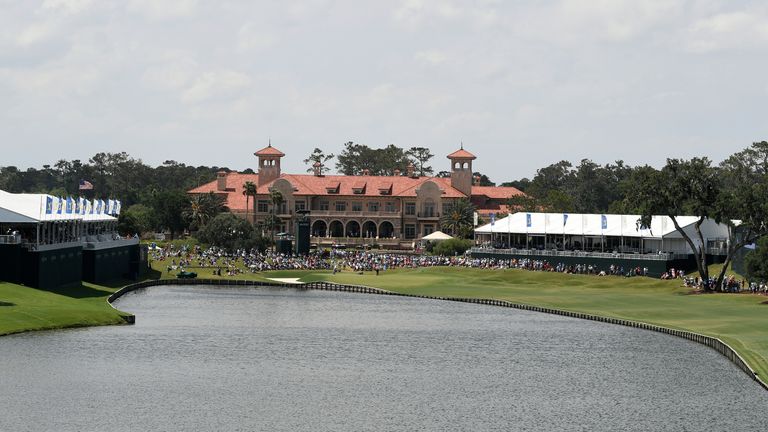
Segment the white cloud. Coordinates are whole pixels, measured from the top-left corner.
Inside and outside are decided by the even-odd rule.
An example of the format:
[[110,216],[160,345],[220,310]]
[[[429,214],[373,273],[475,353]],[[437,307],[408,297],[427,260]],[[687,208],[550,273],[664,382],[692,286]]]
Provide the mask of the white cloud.
[[179,90],[188,86],[194,79],[198,69],[199,65],[193,60],[191,56],[184,53],[169,52],[164,55],[168,60],[161,63],[147,67],[142,74],[142,82],[152,89],[165,90]]
[[90,8],[93,4],[93,0],[46,0],[41,4],[40,10],[46,12],[50,11],[59,12],[66,14],[76,14],[84,11]]
[[760,10],[738,11],[716,14],[699,20],[688,27],[685,36],[687,48],[694,52],[704,53],[722,50],[742,49],[768,45],[768,9]]
[[129,11],[139,14],[151,19],[158,19],[158,20],[188,16],[192,16],[197,11],[198,0],[130,0],[127,6]]
[[415,54],[415,59],[421,63],[431,66],[438,66],[445,63],[448,59],[447,54],[441,51],[435,50],[431,50],[427,51],[422,51]]
[[262,50],[273,46],[276,40],[274,34],[268,33],[263,31],[260,26],[252,23],[248,23],[240,27],[238,34],[238,42],[237,47],[239,51]]
[[251,79],[245,74],[239,72],[227,70],[208,72],[196,78],[190,86],[183,91],[181,98],[183,102],[190,103],[199,103],[209,101],[218,101],[230,99],[238,97],[244,89],[250,85]]
[[54,32],[54,25],[47,23],[41,23],[43,22],[30,25],[20,32],[16,39],[17,44],[21,46],[28,46],[44,42],[50,39]]

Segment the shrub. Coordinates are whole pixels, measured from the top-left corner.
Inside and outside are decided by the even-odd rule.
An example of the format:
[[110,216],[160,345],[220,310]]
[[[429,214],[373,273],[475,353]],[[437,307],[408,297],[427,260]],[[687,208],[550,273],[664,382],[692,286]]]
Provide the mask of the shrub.
[[436,255],[449,256],[460,255],[465,253],[473,244],[472,240],[469,240],[454,238],[437,243],[432,251]]

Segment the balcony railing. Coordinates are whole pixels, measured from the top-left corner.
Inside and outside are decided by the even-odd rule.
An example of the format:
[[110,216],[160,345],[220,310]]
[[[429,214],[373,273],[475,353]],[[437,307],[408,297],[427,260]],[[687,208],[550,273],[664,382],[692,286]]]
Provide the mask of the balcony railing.
[[479,247],[475,247],[470,250],[472,254],[516,255],[521,256],[528,256],[535,258],[551,259],[553,257],[571,257],[594,258],[619,259],[647,260],[656,261],[664,261],[678,259],[688,259],[688,254],[668,253],[617,253],[578,251],[544,250],[532,249],[519,249],[515,248],[507,249]]
[[440,217],[440,213],[438,212],[418,212],[416,216],[420,219],[439,219]]
[[325,210],[311,210],[310,216],[343,217],[391,217],[400,215],[398,211],[388,211],[384,210],[376,211],[347,211]]
[[21,244],[22,242],[21,235],[16,234],[16,235],[12,234],[10,235],[0,235],[0,244]]

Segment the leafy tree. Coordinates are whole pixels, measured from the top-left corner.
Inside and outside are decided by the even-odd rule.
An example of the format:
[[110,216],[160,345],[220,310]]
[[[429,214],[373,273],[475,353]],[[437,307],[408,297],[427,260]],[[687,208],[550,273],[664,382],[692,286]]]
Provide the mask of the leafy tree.
[[479,172],[474,172],[473,175],[473,182],[475,178],[479,178],[479,186],[495,186],[495,183],[491,181],[489,177],[486,175]]
[[338,172],[347,175],[360,175],[366,170],[372,175],[393,175],[396,168],[403,173],[410,162],[403,149],[391,144],[382,149],[373,149],[365,145],[347,142],[343,151],[338,155],[336,166]]
[[756,248],[747,253],[744,260],[748,279],[751,281],[768,281],[768,236],[764,236],[757,241]]
[[501,183],[501,187],[514,187],[521,191],[521,192],[525,192],[530,186],[531,180],[527,178],[523,178],[518,180]]
[[[650,226],[652,215],[667,215],[672,221],[676,229],[684,239],[693,253],[699,273],[703,279],[709,280],[705,243],[700,229],[703,222],[714,214],[714,204],[718,197],[719,189],[717,174],[708,158],[693,158],[689,160],[667,159],[667,163],[660,171],[647,166],[635,172],[633,176],[635,191],[627,197],[632,206],[641,214],[641,225]],[[698,218],[694,224],[695,240],[680,226],[677,219],[678,215],[692,215]]]
[[572,197],[564,192],[559,190],[551,190],[542,198],[538,198],[534,196],[522,194],[513,196],[509,198],[507,203],[510,208],[518,211],[533,212],[574,212],[574,206]]
[[404,153],[404,154],[412,159],[415,167],[419,174],[419,176],[432,175],[434,171],[432,167],[425,164],[434,156],[428,148],[424,147],[412,147]]
[[179,191],[160,191],[150,194],[147,198],[147,202],[152,209],[155,215],[155,229],[161,230],[168,229],[171,234],[171,239],[175,238],[175,235],[182,232],[188,226],[183,216],[190,205],[190,200],[186,193]]
[[472,240],[455,238],[454,239],[450,239],[439,242],[433,247],[432,252],[434,255],[449,256],[461,255],[471,248],[473,243]]
[[571,163],[564,160],[538,170],[536,175],[531,181],[530,187],[526,191],[527,194],[538,197],[542,197],[546,196],[547,192],[551,190],[555,190],[568,191],[571,187],[574,177]]
[[201,242],[226,249],[231,251],[242,248],[249,249],[253,246],[253,241],[255,238],[253,226],[247,221],[230,213],[221,213],[215,217],[199,231],[195,234]]
[[153,210],[148,206],[141,204],[135,204],[122,211],[118,219],[118,231],[123,234],[129,235],[136,234],[142,234],[151,231],[155,225],[154,220],[155,218]]
[[545,204],[535,196],[523,194],[514,195],[509,198],[507,202],[508,207],[513,211],[530,212],[536,212],[544,210]]
[[[745,245],[754,243],[759,238],[768,235],[768,172],[768,141],[754,143],[748,148],[731,156],[720,164],[719,178],[722,182],[722,190],[715,204],[714,213],[714,218],[728,227],[729,235],[727,254],[723,267],[717,277],[717,287],[722,286],[722,282],[729,264]],[[739,220],[738,227],[734,220]]]
[[454,202],[449,211],[443,213],[440,219],[441,228],[449,232],[456,237],[466,238],[470,236],[474,226],[474,219],[475,207],[468,199],[464,198]]
[[306,171],[311,173],[315,171],[314,164],[319,164],[320,175],[330,171],[330,168],[326,166],[326,162],[335,157],[333,153],[326,155],[320,148],[315,148],[313,152],[305,159],[303,160],[304,164],[310,165]]

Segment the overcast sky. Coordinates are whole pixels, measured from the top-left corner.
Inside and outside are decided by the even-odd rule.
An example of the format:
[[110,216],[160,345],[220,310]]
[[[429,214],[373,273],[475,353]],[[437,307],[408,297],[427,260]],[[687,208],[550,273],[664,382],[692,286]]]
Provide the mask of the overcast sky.
[[154,166],[168,160],[241,169],[257,166],[252,153],[269,141],[287,154],[282,165],[289,172],[304,172],[302,160],[316,147],[337,154],[348,140],[379,147],[392,143],[402,147],[426,146],[436,155],[431,164],[438,170],[449,168],[445,155],[461,145],[478,156],[474,167],[498,182],[533,175],[536,169],[562,159],[577,161],[587,157],[601,164],[621,159],[631,164],[661,165],[666,157],[706,155],[718,161],[756,141],[768,139],[768,1],[660,1],[654,0],[486,1],[335,1],[55,0],[0,0],[0,165],[39,166],[64,158],[86,160],[97,152],[124,151]]

